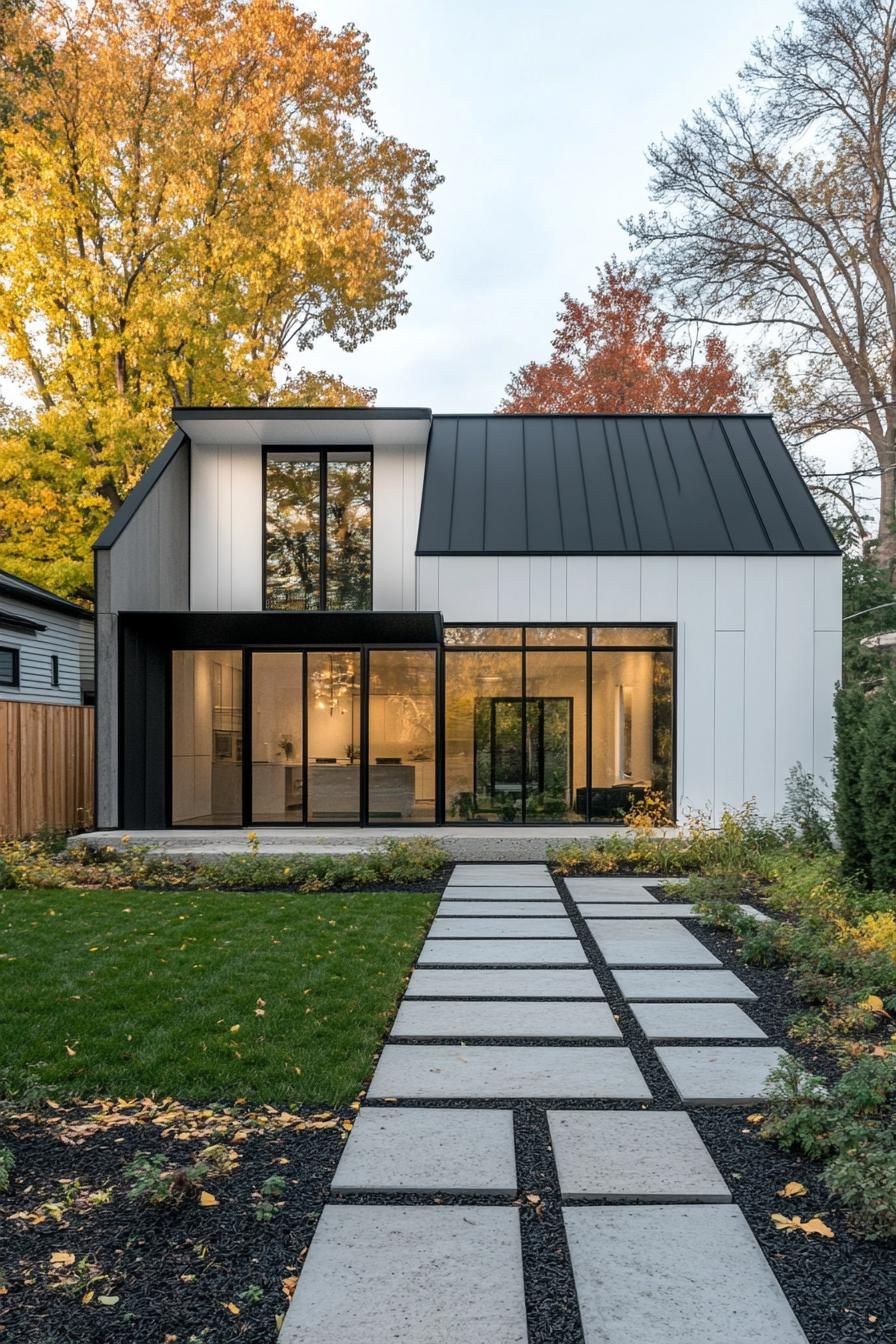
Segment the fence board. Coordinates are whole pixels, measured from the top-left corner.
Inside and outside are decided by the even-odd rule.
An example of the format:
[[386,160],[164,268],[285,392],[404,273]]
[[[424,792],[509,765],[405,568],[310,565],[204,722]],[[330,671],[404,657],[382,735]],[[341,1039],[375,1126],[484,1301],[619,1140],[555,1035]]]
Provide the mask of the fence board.
[[87,707],[0,700],[0,839],[32,834],[43,826],[62,829],[82,828],[92,822],[94,783],[94,709]]

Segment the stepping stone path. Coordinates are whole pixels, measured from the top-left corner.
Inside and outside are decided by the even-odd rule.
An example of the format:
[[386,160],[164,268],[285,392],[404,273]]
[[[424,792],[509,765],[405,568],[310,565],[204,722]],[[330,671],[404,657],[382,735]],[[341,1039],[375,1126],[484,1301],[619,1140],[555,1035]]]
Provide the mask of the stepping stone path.
[[[331,1185],[339,1201],[323,1211],[280,1336],[281,1344],[456,1344],[518,1344],[566,1338],[593,1344],[722,1344],[748,1335],[782,1344],[806,1344],[806,1338],[767,1261],[684,1106],[755,1105],[764,1096],[768,1075],[783,1054],[742,1007],[757,996],[679,921],[694,918],[687,903],[660,900],[644,886],[661,887],[662,878],[570,878],[562,895],[544,864],[460,864],[454,868]],[[562,1216],[568,1253],[527,1230],[533,1227],[530,1152],[546,1141],[530,1129],[539,1122],[548,1135],[558,1178],[543,1195]],[[548,1254],[552,1264],[529,1285],[538,1314],[527,1318],[526,1275],[534,1272],[532,1257]],[[548,1315],[552,1290],[558,1292],[556,1332]]]

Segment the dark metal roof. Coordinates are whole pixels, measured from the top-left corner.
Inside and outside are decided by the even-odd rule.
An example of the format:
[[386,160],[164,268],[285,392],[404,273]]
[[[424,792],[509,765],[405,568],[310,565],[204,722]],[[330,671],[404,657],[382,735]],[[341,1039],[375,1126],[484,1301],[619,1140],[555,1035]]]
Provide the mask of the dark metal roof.
[[433,420],[427,452],[417,554],[460,554],[838,554],[837,545],[769,415],[548,416],[435,416]]
[[4,570],[0,570],[0,596],[12,599],[38,607],[59,612],[91,621],[95,618],[93,611],[54,594],[43,588]]

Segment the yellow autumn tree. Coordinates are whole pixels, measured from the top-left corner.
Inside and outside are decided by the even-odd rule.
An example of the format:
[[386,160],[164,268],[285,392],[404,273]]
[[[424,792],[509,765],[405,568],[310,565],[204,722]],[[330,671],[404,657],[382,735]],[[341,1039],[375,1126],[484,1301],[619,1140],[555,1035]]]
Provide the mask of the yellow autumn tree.
[[[34,400],[33,413],[8,413],[0,428],[0,564],[67,594],[87,595],[90,585],[89,544],[158,450],[171,404],[277,403],[365,404],[373,395],[325,374],[287,367],[324,334],[349,349],[396,321],[408,308],[405,280],[414,255],[426,259],[432,192],[440,180],[429,155],[379,131],[369,101],[375,82],[363,34],[351,26],[334,33],[280,0],[38,0],[5,22],[2,81],[11,112],[0,131],[0,373],[18,379]],[[49,54],[38,63],[27,57],[36,50]]]

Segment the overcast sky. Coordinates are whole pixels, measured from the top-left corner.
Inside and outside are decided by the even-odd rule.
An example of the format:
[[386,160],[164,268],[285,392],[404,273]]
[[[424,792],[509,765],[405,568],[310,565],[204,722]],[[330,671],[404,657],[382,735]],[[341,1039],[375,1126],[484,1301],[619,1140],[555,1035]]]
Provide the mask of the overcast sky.
[[350,381],[377,387],[380,405],[426,405],[443,412],[493,411],[512,370],[530,359],[546,357],[562,293],[584,294],[597,266],[613,254],[628,255],[628,241],[618,221],[648,206],[645,149],[733,79],[754,38],[789,20],[796,10],[789,0],[754,0],[748,5],[720,5],[717,0],[641,0],[636,5],[585,0],[321,0],[314,8],[321,22],[335,28],[351,20],[370,35],[370,58],[379,80],[374,106],[383,130],[432,153],[446,179],[435,195],[431,262],[417,263],[410,277],[411,312],[396,326],[350,354],[320,343],[307,363],[340,372]]

